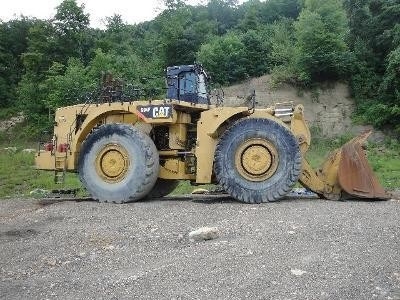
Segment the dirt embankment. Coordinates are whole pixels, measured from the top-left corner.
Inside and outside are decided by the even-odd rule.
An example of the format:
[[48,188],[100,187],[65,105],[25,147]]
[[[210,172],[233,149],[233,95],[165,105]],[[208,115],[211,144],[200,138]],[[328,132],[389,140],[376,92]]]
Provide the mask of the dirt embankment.
[[[305,107],[305,115],[310,127],[316,127],[324,137],[329,137],[339,136],[348,133],[356,134],[372,128],[368,126],[356,126],[352,124],[351,115],[354,110],[354,102],[350,95],[349,89],[347,85],[342,83],[337,83],[310,91],[300,91],[292,86],[284,84],[277,88],[271,88],[270,75],[265,75],[260,77],[250,79],[242,83],[223,88],[225,106],[233,106],[248,105],[248,98],[254,90],[256,95],[257,106],[264,107],[272,104],[291,101],[295,104],[303,104]],[[382,138],[382,133],[375,132],[373,137],[376,141]],[[216,101],[215,92],[213,92],[212,101]]]

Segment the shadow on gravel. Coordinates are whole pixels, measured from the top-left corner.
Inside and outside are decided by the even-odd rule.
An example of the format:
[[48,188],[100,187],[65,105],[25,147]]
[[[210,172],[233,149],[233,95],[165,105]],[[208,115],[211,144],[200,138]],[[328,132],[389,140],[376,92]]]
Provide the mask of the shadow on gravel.
[[181,202],[189,202],[209,204],[222,203],[227,203],[242,204],[231,197],[228,195],[224,194],[220,195],[206,194],[189,194],[191,195],[186,195],[168,196],[160,198],[143,199],[137,202],[162,202],[166,201]]
[[3,232],[0,232],[0,239],[12,240],[16,240],[22,238],[26,239],[32,236],[35,236],[39,234],[39,232],[33,229],[18,229],[14,230],[11,230]]
[[[194,203],[209,204],[227,203],[231,204],[244,205],[258,205],[256,204],[250,204],[244,203],[234,199],[230,195],[226,194],[192,194],[194,195],[174,196],[169,196],[167,197],[142,200],[139,202],[146,202],[153,201],[151,202],[162,201],[189,201]],[[330,200],[318,199],[319,198],[302,197],[286,196],[280,200],[272,202],[264,203],[259,203],[262,205],[269,205],[283,203],[309,201],[328,201]]]
[[[246,204],[236,200],[227,194],[195,194],[191,195],[185,195],[169,196],[158,198],[144,199],[134,202],[125,203],[125,205],[134,205],[136,202],[141,203],[151,202],[149,203],[158,202],[172,201],[175,202],[190,202],[204,204],[220,204],[225,203],[241,205],[252,205],[250,204]],[[390,199],[368,199],[352,198],[337,200],[333,200],[321,199],[313,197],[284,196],[285,197],[277,201],[266,203],[260,203],[265,205],[278,204],[276,205],[295,202],[313,201],[346,202],[383,202]],[[37,200],[36,204],[42,207],[58,203],[65,202],[98,202],[90,197],[75,198],[71,197],[65,198],[44,198]]]
[[339,200],[337,201],[344,202],[365,202],[369,203],[378,202],[385,202],[390,200],[392,199],[369,199],[357,198],[353,198],[351,199],[347,199]]
[[198,203],[209,204],[228,203],[233,204],[237,204],[242,205],[243,203],[238,201],[231,197],[227,195],[223,195],[221,196],[217,196],[211,197],[209,196],[205,198],[201,198],[195,197],[192,199],[192,202]]
[[62,202],[96,202],[95,200],[89,197],[81,198],[74,198],[68,197],[70,198],[45,198],[39,199],[36,203],[40,206],[46,206]]

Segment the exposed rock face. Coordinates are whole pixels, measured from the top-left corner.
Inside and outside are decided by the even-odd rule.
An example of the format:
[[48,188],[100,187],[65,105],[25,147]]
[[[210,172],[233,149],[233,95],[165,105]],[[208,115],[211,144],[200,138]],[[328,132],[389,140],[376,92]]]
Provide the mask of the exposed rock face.
[[8,130],[13,127],[17,124],[24,122],[25,118],[23,114],[24,113],[19,113],[18,116],[12,117],[9,119],[4,121],[0,121],[0,132],[3,132]]
[[[357,134],[366,130],[365,126],[353,126],[352,122],[350,117],[354,110],[354,103],[350,96],[349,87],[345,84],[341,83],[337,83],[311,91],[300,91],[292,86],[285,84],[277,88],[271,88],[270,75],[266,75],[261,77],[251,79],[243,83],[223,88],[224,100],[224,106],[245,106],[249,105],[252,92],[255,90],[257,106],[264,107],[276,103],[293,101],[294,104],[303,104],[305,108],[305,115],[310,127],[318,128],[321,135],[327,137],[332,137],[348,133]],[[216,103],[216,95],[217,91],[212,92],[212,102]]]
[[5,151],[8,153],[16,153],[18,149],[16,148],[18,147],[5,147],[4,150]]
[[22,152],[27,153],[34,153],[38,150],[30,148],[29,148],[25,149],[23,149]]

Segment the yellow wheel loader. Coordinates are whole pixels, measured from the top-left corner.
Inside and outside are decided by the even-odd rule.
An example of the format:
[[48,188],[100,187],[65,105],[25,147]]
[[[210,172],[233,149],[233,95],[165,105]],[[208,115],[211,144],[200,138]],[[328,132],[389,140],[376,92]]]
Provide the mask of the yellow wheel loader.
[[387,195],[376,179],[368,163],[362,146],[369,134],[364,134],[352,140],[330,155],[320,169],[314,170],[304,157],[311,143],[310,132],[304,118],[304,109],[302,105],[293,106],[289,103],[276,104],[266,108],[255,108],[254,96],[248,107],[224,107],[221,102],[211,106],[206,86],[208,80],[206,72],[200,65],[185,65],[167,68],[167,97],[162,100],[129,101],[119,97],[110,97],[107,101],[70,106],[57,109],[55,117],[54,137],[36,153],[36,165],[38,169],[55,171],[55,181],[62,181],[65,171],[78,172],[80,180],[94,199],[103,202],[125,203],[145,198],[161,197],[173,191],[180,180],[188,180],[195,185],[215,183],[237,200],[247,203],[257,203],[275,201],[285,196],[298,181],[307,188],[326,199],[337,199],[350,196],[359,198],[386,199]]

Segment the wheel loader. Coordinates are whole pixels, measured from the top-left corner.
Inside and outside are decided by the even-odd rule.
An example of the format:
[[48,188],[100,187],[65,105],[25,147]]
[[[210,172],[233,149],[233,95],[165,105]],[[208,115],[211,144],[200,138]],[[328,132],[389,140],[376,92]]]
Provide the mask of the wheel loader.
[[77,172],[83,185],[93,198],[101,202],[124,203],[148,198],[165,196],[174,190],[180,180],[188,180],[194,185],[216,183],[227,193],[239,201],[247,203],[259,203],[279,200],[292,190],[297,181],[323,199],[338,199],[349,197],[376,199],[386,199],[387,195],[375,177],[367,161],[363,145],[369,133],[362,134],[332,153],[318,170],[314,170],[305,158],[311,142],[310,132],[304,117],[304,106],[290,103],[279,103],[263,108],[256,108],[254,96],[244,107],[225,107],[221,98],[212,106],[207,88],[208,76],[200,64],[168,67],[166,71],[167,96],[163,100],[134,100],[118,97],[109,97],[107,101],[90,102],[56,109],[54,133],[51,141],[41,146],[35,158],[37,168],[54,171],[55,181],[61,181],[66,172]]

